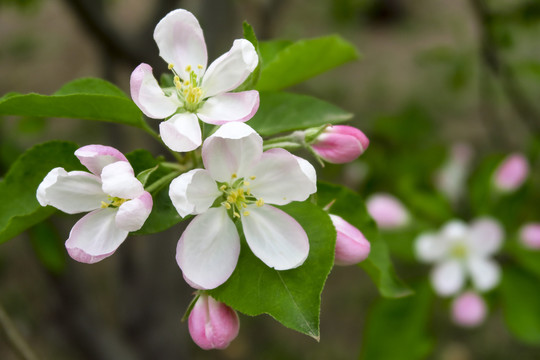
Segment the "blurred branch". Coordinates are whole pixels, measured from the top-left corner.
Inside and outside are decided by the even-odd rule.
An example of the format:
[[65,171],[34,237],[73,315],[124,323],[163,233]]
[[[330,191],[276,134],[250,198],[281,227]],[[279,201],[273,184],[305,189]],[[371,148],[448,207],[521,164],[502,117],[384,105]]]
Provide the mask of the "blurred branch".
[[28,360],[36,360],[38,359],[27,343],[21,335],[7,314],[2,306],[0,304],[0,325],[3,329],[7,337],[9,343],[12,347],[17,353],[21,359]]

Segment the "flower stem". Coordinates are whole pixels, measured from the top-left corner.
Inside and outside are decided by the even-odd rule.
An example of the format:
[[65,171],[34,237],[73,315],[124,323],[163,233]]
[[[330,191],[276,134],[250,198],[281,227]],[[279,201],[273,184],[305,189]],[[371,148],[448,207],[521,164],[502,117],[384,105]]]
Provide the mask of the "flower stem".
[[0,325],[3,329],[6,335],[8,341],[13,348],[19,355],[21,359],[28,360],[36,360],[38,359],[28,344],[21,335],[3,308],[0,304]]
[[295,150],[299,149],[303,147],[302,145],[295,142],[287,141],[282,141],[284,142],[266,143],[263,146],[263,151],[274,148],[283,148],[289,150]]
[[183,173],[185,171],[180,170],[178,171],[174,171],[164,176],[147,187],[146,188],[145,190],[151,193],[156,191],[160,189],[175,178]]

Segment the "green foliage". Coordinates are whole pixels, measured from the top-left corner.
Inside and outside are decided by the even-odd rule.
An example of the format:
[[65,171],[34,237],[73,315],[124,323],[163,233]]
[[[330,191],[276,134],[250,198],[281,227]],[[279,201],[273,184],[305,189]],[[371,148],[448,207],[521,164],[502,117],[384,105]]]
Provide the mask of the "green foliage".
[[51,96],[32,93],[26,94],[9,93],[0,99],[0,115],[43,117],[76,118],[101,121],[113,122],[142,128],[146,125],[143,120],[141,112],[131,99],[126,96],[122,91],[112,84],[104,80],[92,78],[83,78],[68,83]]
[[277,271],[268,267],[252,253],[244,241],[236,269],[227,282],[216,289],[208,291],[213,297],[246,314],[252,316],[267,313],[286,326],[319,340],[319,326],[320,296],[327,277],[333,265],[334,251],[336,232],[328,216],[316,206],[308,202],[302,203],[292,203],[281,208],[297,220],[307,233],[310,243],[310,250],[309,255],[304,264],[295,269],[283,271]]
[[333,201],[329,213],[337,215],[341,217],[359,229],[369,241],[371,246],[370,256],[359,265],[370,275],[383,297],[403,297],[411,294],[411,290],[397,277],[390,258],[387,245],[379,235],[374,222],[369,215],[365,207],[363,199],[357,194],[343,186],[327,184],[318,182],[317,202],[319,206],[324,207]]
[[353,115],[329,103],[310,96],[283,92],[260,92],[260,106],[254,117],[249,121],[249,125],[255,129],[262,136],[268,136],[277,134],[283,132],[296,130],[319,126],[327,124],[334,124],[344,122],[351,119]]
[[28,150],[15,161],[4,178],[0,183],[0,226],[0,243],[5,242],[30,227],[40,222],[52,214],[56,210],[51,207],[41,207],[36,198],[36,191],[38,186],[49,171],[56,167],[62,167],[69,171],[78,169],[82,169],[82,165],[74,155],[77,145],[73,143],[60,141],[51,141],[34,147]]
[[[257,89],[263,91],[276,90],[280,90],[302,82],[315,76],[348,62],[359,58],[359,54],[353,45],[336,35],[332,35],[313,39],[298,41],[275,52],[279,47],[273,46],[274,56],[268,61],[263,63],[263,67],[259,81],[257,85]],[[272,44],[284,45],[287,43],[281,42]],[[273,52],[267,51],[265,53],[267,56]]]
[[57,274],[64,271],[66,263],[66,252],[63,245],[63,240],[58,233],[54,225],[51,222],[46,221],[39,223],[29,229],[30,240],[37,257],[44,267],[53,273]]

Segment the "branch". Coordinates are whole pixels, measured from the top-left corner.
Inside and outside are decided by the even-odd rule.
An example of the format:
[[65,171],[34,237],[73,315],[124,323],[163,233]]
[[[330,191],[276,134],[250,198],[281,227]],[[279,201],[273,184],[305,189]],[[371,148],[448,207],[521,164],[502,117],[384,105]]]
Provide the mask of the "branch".
[[7,337],[8,341],[12,347],[17,353],[21,359],[26,360],[36,360],[38,359],[27,343],[19,332],[2,306],[0,304],[0,325],[3,329]]

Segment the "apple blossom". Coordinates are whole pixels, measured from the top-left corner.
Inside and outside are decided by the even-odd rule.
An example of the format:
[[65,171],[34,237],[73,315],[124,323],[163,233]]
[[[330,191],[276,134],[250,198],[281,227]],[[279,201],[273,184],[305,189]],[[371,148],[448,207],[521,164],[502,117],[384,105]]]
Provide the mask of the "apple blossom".
[[507,156],[498,167],[495,171],[493,179],[495,185],[500,191],[509,192],[513,191],[520,187],[527,178],[529,171],[529,165],[527,159],[521,153],[515,153]]
[[212,289],[224,283],[235,269],[240,250],[240,239],[233,220],[240,220],[247,243],[255,255],[267,265],[277,270],[291,269],[302,265],[309,252],[308,236],[298,222],[283,211],[267,204],[284,205],[294,201],[303,201],[316,191],[316,176],[314,167],[303,159],[297,157],[283,149],[276,148],[263,152],[263,140],[252,128],[242,123],[227,123],[203,143],[202,156],[205,169],[195,169],[181,175],[171,182],[169,194],[173,204],[182,217],[192,214],[197,215],[186,228],[178,242],[176,258],[186,280],[195,288]]
[[337,232],[335,251],[335,265],[351,265],[356,264],[366,259],[370,252],[370,244],[361,232],[355,227],[339,216],[331,214],[329,215]]
[[445,165],[436,173],[435,182],[436,187],[452,201],[455,202],[461,197],[465,189],[465,185],[470,166],[473,156],[473,150],[470,145],[462,143],[452,145],[450,152],[450,156]]
[[435,264],[430,277],[435,290],[440,296],[449,296],[457,293],[464,287],[466,279],[470,278],[475,289],[482,292],[494,288],[500,280],[500,269],[497,263],[490,258],[501,246],[504,232],[498,222],[489,218],[482,218],[476,220],[469,226],[461,221],[455,220],[448,222],[439,233],[426,233],[419,236],[415,242],[416,255],[423,262]]
[[529,223],[522,226],[519,231],[519,239],[522,244],[527,248],[536,250],[540,249],[540,223]]
[[160,123],[160,134],[164,143],[174,151],[185,152],[198,148],[202,143],[201,132],[198,120],[211,124],[218,125],[234,121],[246,122],[255,114],[259,105],[259,95],[257,91],[230,92],[242,84],[258,65],[258,55],[254,47],[248,40],[242,39],[235,40],[231,49],[207,67],[207,50],[202,30],[196,18],[189,11],[178,9],[167,14],[157,25],[154,32],[154,38],[158,46],[161,56],[168,64],[174,75],[174,87],[161,88],[152,73],[152,68],[143,62],[132,73],[130,83],[132,98],[146,116],[157,119],[168,119]]
[[77,171],[68,172],[59,167],[51,170],[38,187],[36,196],[42,206],[50,205],[68,214],[72,214],[91,211],[74,225],[65,244],[68,253],[75,260],[85,263],[95,263],[113,254],[126,238],[129,232],[140,229],[151,212],[153,202],[150,194],[144,190],[143,186],[135,177],[131,166],[124,155],[114,148],[100,145],[89,145],[78,149],[75,154],[83,165],[92,173]]
[[354,127],[343,125],[331,125],[325,128],[323,132],[319,134],[311,145],[316,154],[326,161],[332,163],[340,164],[350,162],[356,159],[366,150],[369,145],[369,140],[363,132]]
[[368,212],[377,224],[380,229],[394,229],[402,227],[408,224],[410,220],[410,217],[408,212],[400,201],[392,195],[385,193],[374,193],[366,201],[366,205]]
[[474,291],[468,291],[461,294],[452,301],[452,320],[458,325],[465,327],[474,327],[480,325],[484,320],[486,316],[486,305],[482,297]]
[[235,339],[239,331],[239,321],[237,313],[233,309],[205,294],[201,294],[197,300],[189,316],[188,323],[189,332],[194,342],[200,347],[205,350],[216,349],[224,349]]

